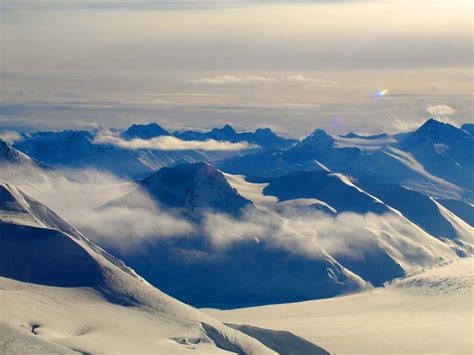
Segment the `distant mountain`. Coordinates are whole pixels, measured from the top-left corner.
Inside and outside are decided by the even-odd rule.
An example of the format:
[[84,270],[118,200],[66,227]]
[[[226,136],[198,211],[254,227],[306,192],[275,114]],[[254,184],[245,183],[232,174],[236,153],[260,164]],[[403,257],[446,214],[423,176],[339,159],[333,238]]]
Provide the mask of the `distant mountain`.
[[[93,135],[86,131],[64,131],[60,132],[43,132],[33,133],[15,145],[16,148],[34,158],[42,161],[53,166],[63,166],[77,168],[88,168],[102,170],[124,177],[139,177],[150,173],[160,168],[171,164],[179,160],[190,162],[207,160],[205,156],[196,151],[168,151],[146,150],[132,150],[124,149],[108,144],[95,144]],[[143,126],[131,126],[131,132],[137,133]]]
[[249,176],[255,176],[268,178],[275,177],[294,171],[324,170],[326,168],[321,164],[314,160],[309,160],[303,163],[290,163],[286,161],[283,151],[275,150],[265,151],[236,157],[233,157],[215,162],[216,167],[228,173]]
[[[240,353],[273,353],[258,341],[233,329],[166,295],[146,282],[120,261],[93,244],[49,209],[10,185],[2,183],[0,189],[0,283],[2,290],[2,338],[10,336],[9,329],[17,329],[14,339],[24,339],[23,351],[29,342],[38,349],[44,348],[62,349],[60,353],[67,353],[80,347],[91,352],[98,348],[104,350],[101,339],[108,344],[105,349],[112,347],[112,343],[130,337],[129,343],[134,341],[133,335],[116,329],[121,327],[120,322],[112,326],[107,321],[108,317],[127,320],[136,327],[142,326],[136,321],[142,319],[144,314],[158,324],[153,333],[153,352],[184,350],[190,342],[202,351],[225,349]],[[55,331],[65,332],[76,323],[79,318],[81,329],[70,337],[77,338],[83,334],[91,333],[97,341],[91,342],[77,339],[73,342],[63,342],[64,336],[56,336]],[[92,296],[94,312],[104,315],[100,323],[87,324],[91,316],[86,307],[90,307]],[[26,313],[12,310],[23,302],[31,302],[35,300],[39,303]],[[47,337],[29,340],[31,333],[35,335],[42,334],[43,330],[52,331]],[[19,350],[12,345],[2,344],[14,352]],[[17,324],[30,328],[22,330]],[[135,343],[136,349],[144,345]],[[62,325],[61,329],[52,319]],[[200,341],[206,348],[201,349]],[[14,298],[9,296],[15,291]],[[45,288],[41,285],[54,287]],[[47,339],[42,344],[41,339]]]
[[458,128],[450,124],[430,119],[415,131],[397,137],[398,141],[395,146],[398,148],[411,154],[429,173],[439,177],[470,191],[474,191],[474,136],[467,131]]
[[148,140],[149,139],[161,136],[169,136],[170,134],[164,129],[156,123],[150,123],[148,124],[134,124],[127,129],[127,130],[122,133],[122,137],[128,140],[136,138]]
[[457,128],[451,125],[433,120],[429,120],[416,131],[400,134],[394,136],[382,135],[366,137],[354,134],[350,134],[343,137],[331,135],[322,130],[318,129],[291,148],[281,152],[270,151],[258,153],[251,156],[235,157],[215,163],[219,168],[226,172],[251,176],[273,177],[285,174],[292,170],[301,170],[300,167],[315,161],[332,171],[342,173],[364,181],[402,185],[437,198],[474,200],[474,162],[473,137],[468,131]]
[[15,148],[23,152],[31,157],[52,165],[66,165],[70,162],[86,158],[99,153],[103,148],[93,144],[93,138],[92,134],[86,131],[73,131],[69,130],[58,132],[39,132],[31,134],[21,141],[14,144]]
[[179,132],[175,132],[174,135],[179,138],[187,141],[191,140],[204,141],[209,139],[213,139],[219,141],[228,141],[233,143],[242,142],[246,142],[257,145],[264,148],[273,148],[286,149],[296,143],[296,140],[284,138],[277,135],[268,128],[259,128],[254,132],[247,132],[237,133],[230,125],[226,124],[221,128],[214,128],[210,131],[206,132],[189,131]]

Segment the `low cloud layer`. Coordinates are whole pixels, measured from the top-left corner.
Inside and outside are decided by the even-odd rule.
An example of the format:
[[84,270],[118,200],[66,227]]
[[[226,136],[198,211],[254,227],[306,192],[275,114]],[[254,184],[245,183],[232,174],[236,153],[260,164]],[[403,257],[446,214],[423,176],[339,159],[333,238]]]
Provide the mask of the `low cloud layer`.
[[325,79],[305,77],[304,75],[298,74],[300,75],[296,75],[288,76],[286,79],[287,81],[292,82],[304,84],[305,86],[312,87],[333,87],[338,85],[339,84],[335,81]]
[[204,78],[195,79],[188,81],[191,83],[207,84],[218,85],[241,84],[269,83],[277,82],[277,79],[269,77],[249,75],[243,76],[223,75],[225,76],[220,76]]
[[[239,219],[227,215],[211,212],[205,212],[201,223],[187,219],[177,212],[163,207],[144,193],[135,191],[133,199],[127,199],[126,203],[109,203],[136,190],[136,185],[113,176],[90,170],[56,170],[37,178],[30,175],[29,181],[21,181],[18,177],[24,177],[24,171],[17,169],[18,176],[11,175],[5,178],[0,169],[0,179],[6,180],[49,207],[99,245],[108,248],[120,249],[125,253],[135,254],[145,252],[144,244],[171,238],[200,238],[210,247],[209,253],[219,255],[241,242],[263,244],[265,248],[281,250],[308,258],[347,256],[353,258],[363,257],[365,252],[389,250],[391,256],[402,262],[422,265],[431,263],[439,256],[450,257],[453,253],[447,246],[433,238],[398,215],[392,214],[381,215],[345,213],[335,216],[331,216],[307,206],[290,206],[267,202],[265,211],[249,207]],[[409,261],[410,255],[415,255],[415,259]],[[404,250],[410,250],[410,254],[406,256]]]
[[113,246],[120,249],[133,251],[144,241],[153,239],[187,235],[193,232],[193,226],[188,222],[175,216],[171,213],[159,208],[147,195],[139,193],[135,194],[135,204],[131,206],[114,206],[107,208],[99,208],[104,204],[123,196],[136,189],[136,185],[120,179],[116,176],[93,170],[53,170],[44,174],[13,165],[9,170],[0,169],[0,180],[5,180],[39,201],[57,213],[64,219],[78,229],[95,242],[102,246]]
[[197,150],[206,151],[237,151],[256,148],[257,146],[245,142],[233,143],[226,141],[218,141],[211,139],[203,141],[185,141],[172,136],[160,136],[148,140],[140,139],[125,140],[115,135],[106,133],[104,134],[99,134],[94,141],[97,144],[111,144],[122,148],[131,150],[146,149],[151,149],[169,151]]
[[326,79],[307,77],[301,74],[297,74],[293,75],[290,75],[286,77],[275,77],[251,75],[239,76],[227,75],[194,79],[187,82],[191,83],[217,85],[227,85],[250,84],[286,83],[295,83],[300,84],[306,87],[333,87],[339,84],[335,81]]

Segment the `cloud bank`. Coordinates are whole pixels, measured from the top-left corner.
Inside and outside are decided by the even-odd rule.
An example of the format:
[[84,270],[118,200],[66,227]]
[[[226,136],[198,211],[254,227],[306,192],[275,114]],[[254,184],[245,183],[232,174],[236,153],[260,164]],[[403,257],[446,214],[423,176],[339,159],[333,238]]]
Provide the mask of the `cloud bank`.
[[257,76],[251,75],[243,76],[223,75],[225,76],[220,76],[204,78],[194,79],[189,81],[190,83],[209,84],[217,85],[240,84],[244,84],[267,83],[272,83],[277,81],[277,79],[269,77]]
[[339,85],[336,81],[325,79],[307,77],[301,74],[297,74],[293,75],[290,75],[286,77],[274,77],[250,75],[242,76],[226,75],[194,79],[187,81],[191,83],[217,85],[248,84],[264,84],[281,82],[290,83],[296,83],[301,84],[307,87],[333,87]]
[[107,133],[103,133],[96,136],[93,143],[100,144],[109,144],[117,146],[121,148],[132,150],[147,149],[170,151],[197,150],[206,151],[237,151],[255,148],[258,146],[245,142],[233,143],[226,141],[218,141],[211,139],[203,141],[187,141],[171,136],[160,136],[148,140],[138,139],[124,140],[118,136]]

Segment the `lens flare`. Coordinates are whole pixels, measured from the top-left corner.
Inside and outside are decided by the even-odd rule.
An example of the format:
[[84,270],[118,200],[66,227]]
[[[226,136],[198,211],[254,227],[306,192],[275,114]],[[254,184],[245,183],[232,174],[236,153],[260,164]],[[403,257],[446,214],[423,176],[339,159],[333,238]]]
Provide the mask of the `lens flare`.
[[344,119],[340,116],[335,116],[331,118],[331,127],[333,131],[339,131],[344,125]]
[[376,96],[381,97],[383,97],[387,95],[389,91],[388,89],[384,89],[380,90],[379,92],[377,92]]

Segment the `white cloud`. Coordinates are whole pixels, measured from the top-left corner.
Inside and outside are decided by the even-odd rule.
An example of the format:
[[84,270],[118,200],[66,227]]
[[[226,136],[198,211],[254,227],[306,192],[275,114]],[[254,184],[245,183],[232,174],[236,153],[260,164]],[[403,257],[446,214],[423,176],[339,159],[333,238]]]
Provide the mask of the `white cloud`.
[[256,148],[257,146],[245,142],[233,143],[226,141],[218,141],[211,139],[204,141],[185,141],[172,136],[160,136],[148,140],[140,139],[125,140],[115,135],[104,133],[99,135],[94,139],[94,143],[99,144],[111,144],[126,149],[134,150],[143,149],[150,149],[170,151],[195,150],[208,151],[238,151],[247,149]]
[[286,80],[290,82],[294,82],[304,84],[307,86],[314,87],[333,87],[338,85],[339,84],[335,81],[325,79],[304,77],[306,76],[300,74],[296,75],[287,76]]
[[442,89],[442,85],[436,82],[433,83],[429,85],[430,90],[434,91],[438,91]]
[[0,131],[0,139],[10,144],[12,144],[23,139],[23,138],[18,132],[14,131],[6,130],[2,130],[4,131]]
[[223,75],[225,76],[220,76],[204,78],[195,79],[188,81],[191,83],[210,84],[217,85],[240,84],[247,84],[268,83],[272,83],[277,81],[277,79],[269,77],[257,76],[251,75],[243,76]]
[[225,215],[211,213],[207,214],[204,223],[205,234],[211,243],[217,250],[228,248],[242,240],[253,241],[257,243],[265,242],[267,247],[280,249],[309,258],[318,258],[328,253],[336,258],[340,256],[361,257],[365,250],[383,249],[387,248],[398,261],[408,258],[404,253],[407,248],[420,257],[417,262],[423,263],[422,259],[434,261],[436,252],[445,252],[447,248],[436,241],[429,245],[424,242],[434,239],[427,234],[397,215],[389,213],[384,215],[367,214],[343,213],[334,217],[310,208],[297,208],[291,207],[280,209],[278,213],[264,213],[254,210],[248,210],[244,217],[238,220]]
[[[182,218],[176,216],[170,211],[161,208],[144,193],[136,192],[132,204],[102,208],[100,206],[125,195],[137,188],[135,184],[124,181],[113,175],[107,174],[93,170],[53,170],[38,179],[29,172],[21,167],[13,167],[6,175],[5,169],[0,169],[0,180],[6,180],[57,213],[68,222],[99,244],[106,246],[112,245],[125,251],[137,249],[144,240],[164,238],[187,235],[193,233],[193,226]],[[29,179],[25,178],[25,173],[29,173]]]
[[299,83],[309,87],[333,87],[338,85],[338,82],[326,79],[306,77],[301,74],[292,75],[281,78],[264,76],[253,76],[255,75],[240,76],[228,75],[194,79],[187,82],[194,83],[218,85],[241,84],[257,84],[264,83],[262,84],[281,82]]
[[440,105],[428,105],[426,108],[426,112],[432,115],[437,116],[450,116],[454,115],[455,111],[453,108],[447,105],[443,104],[438,104]]

